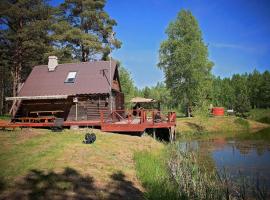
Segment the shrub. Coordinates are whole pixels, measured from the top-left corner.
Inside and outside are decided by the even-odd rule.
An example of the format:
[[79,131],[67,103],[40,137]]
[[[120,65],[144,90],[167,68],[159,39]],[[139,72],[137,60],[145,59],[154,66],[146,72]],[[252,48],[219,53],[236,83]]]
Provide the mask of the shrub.
[[171,148],[171,153],[169,162],[169,168],[172,175],[178,186],[178,191],[180,191],[182,199],[223,199],[224,193],[223,188],[219,182],[215,173],[214,172],[210,172],[200,167],[198,163],[194,154],[189,152],[185,152],[181,150],[180,146],[176,145]]

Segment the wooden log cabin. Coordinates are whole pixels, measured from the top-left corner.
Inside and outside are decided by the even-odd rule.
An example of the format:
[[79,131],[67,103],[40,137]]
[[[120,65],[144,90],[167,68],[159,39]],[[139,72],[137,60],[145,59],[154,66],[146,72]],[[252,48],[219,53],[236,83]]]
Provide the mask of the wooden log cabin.
[[124,110],[124,96],[121,91],[121,87],[119,77],[118,65],[116,61],[98,61],[78,63],[74,63],[58,64],[57,57],[53,56],[49,57],[48,65],[35,66],[27,79],[19,91],[18,96],[7,98],[9,100],[13,100],[13,105],[11,109],[11,114],[15,119],[26,118],[41,118],[55,116],[53,117],[64,118],[65,121],[100,120],[100,110],[106,110],[109,115],[110,110]]

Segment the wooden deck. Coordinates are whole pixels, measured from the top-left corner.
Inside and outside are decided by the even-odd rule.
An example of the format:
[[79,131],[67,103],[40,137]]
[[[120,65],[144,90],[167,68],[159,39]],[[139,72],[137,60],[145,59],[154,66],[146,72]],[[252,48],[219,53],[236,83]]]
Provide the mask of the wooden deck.
[[[107,132],[119,132],[142,133],[148,129],[152,129],[155,135],[155,131],[159,129],[166,129],[170,132],[170,137],[175,137],[176,115],[174,112],[169,112],[167,116],[161,115],[160,111],[147,110],[143,110],[138,112],[138,116],[132,116],[131,113],[133,112],[114,111],[108,116],[104,117],[105,112],[101,111],[99,120],[75,121],[64,121],[62,125],[64,127],[78,126],[81,127],[99,127],[102,131]],[[46,122],[36,121],[31,119],[31,120],[24,119],[22,122],[8,122],[0,121],[0,129],[14,128],[35,127],[46,127],[50,128],[55,126],[54,122],[44,121]]]
[[[52,127],[54,126],[54,122],[2,122],[4,121],[0,122],[0,128],[13,128],[22,127],[20,128],[29,127]],[[66,121],[63,123],[63,127],[80,126],[88,127],[97,126],[97,127],[101,125],[100,120],[93,120],[89,121]]]

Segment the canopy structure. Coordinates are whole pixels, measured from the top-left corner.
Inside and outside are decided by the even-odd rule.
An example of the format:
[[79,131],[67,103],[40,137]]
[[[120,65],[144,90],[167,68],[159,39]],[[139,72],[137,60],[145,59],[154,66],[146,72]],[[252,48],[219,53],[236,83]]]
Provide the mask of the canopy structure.
[[158,102],[154,99],[140,97],[135,97],[133,98],[132,98],[130,102],[135,103],[147,103]]

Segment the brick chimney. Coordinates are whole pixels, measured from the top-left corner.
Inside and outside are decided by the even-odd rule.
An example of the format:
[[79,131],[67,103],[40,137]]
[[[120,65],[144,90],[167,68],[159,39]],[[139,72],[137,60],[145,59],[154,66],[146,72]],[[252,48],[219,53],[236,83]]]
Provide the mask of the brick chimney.
[[49,56],[48,59],[48,70],[50,71],[54,71],[58,64],[58,58],[55,56]]

